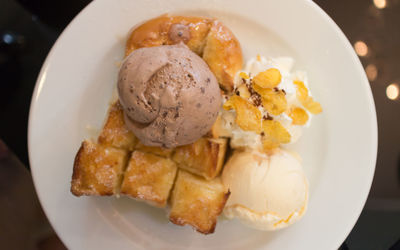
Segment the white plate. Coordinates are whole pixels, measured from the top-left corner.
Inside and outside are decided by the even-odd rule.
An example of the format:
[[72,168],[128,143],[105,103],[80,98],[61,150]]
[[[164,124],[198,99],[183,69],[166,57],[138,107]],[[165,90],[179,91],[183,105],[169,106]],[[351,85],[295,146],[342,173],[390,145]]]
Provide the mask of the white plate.
[[[37,192],[47,216],[64,243],[71,249],[137,249],[146,248],[169,249],[254,249],[334,249],[338,247],[353,227],[362,209],[369,191],[374,171],[377,148],[377,130],[375,109],[369,86],[362,67],[351,46],[341,31],[327,15],[311,1],[304,0],[292,1],[222,0],[198,0],[194,1],[174,0],[165,1],[99,0],[93,2],[78,15],[61,35],[48,56],[38,79],[32,101],[29,124],[29,153],[32,172]],[[321,102],[324,109],[323,114],[314,118],[310,129],[306,130],[296,148],[303,157],[305,170],[310,180],[310,196],[308,212],[302,220],[291,227],[277,232],[265,232],[249,229],[234,221],[220,221],[214,234],[206,236],[193,232],[190,228],[169,224],[164,211],[126,198],[114,198],[92,197],[76,198],[69,192],[74,156],[82,140],[90,136],[86,126],[101,127],[117,77],[118,65],[123,56],[124,44],[128,32],[133,25],[166,12],[176,12],[212,16],[223,20],[233,31],[241,42],[246,59],[259,53],[268,56],[292,56],[297,60],[296,68],[307,70],[313,95]]]

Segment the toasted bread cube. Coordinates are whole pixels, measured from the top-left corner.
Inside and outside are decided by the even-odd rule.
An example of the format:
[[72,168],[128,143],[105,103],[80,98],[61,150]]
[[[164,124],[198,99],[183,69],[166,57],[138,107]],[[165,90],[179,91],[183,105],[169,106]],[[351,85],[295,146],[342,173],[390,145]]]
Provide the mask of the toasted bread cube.
[[169,158],[173,151],[173,149],[171,149],[159,147],[146,146],[139,141],[136,145],[136,150],[147,153],[152,153],[152,154],[164,157]]
[[127,151],[111,147],[107,147],[88,141],[83,141],[81,146],[75,158],[71,186],[71,191],[75,196],[88,195],[110,196],[108,195],[118,194],[120,185],[122,180],[122,175],[127,162]]
[[105,124],[98,139],[98,143],[104,145],[129,150],[133,150],[138,140],[132,132],[126,127],[124,117],[123,108],[119,101],[116,101],[110,106]]
[[225,127],[222,119],[221,114],[219,114],[211,129],[206,135],[206,137],[211,138],[219,138],[224,137],[226,138],[231,136],[231,131],[227,128]]
[[171,160],[148,153],[144,153],[139,151],[134,151],[131,157],[122,183],[121,194],[124,194],[136,199],[141,200],[158,207],[165,207],[167,203],[170,191],[173,185],[177,169],[176,164]]
[[206,137],[211,138],[227,138],[232,137],[232,130],[231,126],[235,123],[235,114],[228,111],[222,111],[218,116],[211,129],[206,135]]
[[212,180],[206,180],[203,178],[192,174],[183,170],[179,170],[171,198],[171,209],[169,219],[172,223],[183,226],[187,224],[190,225],[198,231],[204,234],[213,233],[217,222],[217,216],[221,213],[230,194],[230,192],[224,188],[220,178],[216,178]]
[[178,167],[182,168],[192,173],[200,175],[208,179],[212,179],[219,175],[224,161],[227,145],[227,139],[221,138],[215,139],[201,138],[194,143],[176,148],[172,158],[178,165]]

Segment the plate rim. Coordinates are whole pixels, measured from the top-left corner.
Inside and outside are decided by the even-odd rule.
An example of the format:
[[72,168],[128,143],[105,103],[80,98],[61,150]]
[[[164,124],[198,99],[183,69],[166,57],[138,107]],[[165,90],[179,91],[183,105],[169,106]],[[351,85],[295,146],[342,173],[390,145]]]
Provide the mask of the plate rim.
[[[336,246],[339,247],[349,234],[357,222],[364,207],[370,192],[373,179],[376,167],[378,148],[378,124],[375,104],[370,85],[360,60],[354,51],[349,40],[340,28],[330,16],[318,5],[314,1],[308,0],[303,0],[304,4],[308,5],[316,11],[320,13],[322,18],[325,19],[334,30],[339,37],[344,46],[346,51],[350,51],[351,57],[354,63],[363,79],[361,79],[365,88],[365,96],[368,103],[371,115],[369,117],[371,127],[370,136],[371,141],[370,150],[372,153],[370,156],[371,167],[368,168],[368,174],[369,178],[365,181],[363,189],[366,189],[359,198],[361,202],[357,202],[357,208],[354,204],[353,212],[353,216],[345,228],[341,232],[342,237],[337,237]],[[33,118],[35,113],[37,101],[40,96],[41,90],[46,81],[46,73],[50,65],[50,61],[63,39],[68,30],[76,23],[80,16],[84,15],[90,9],[100,1],[92,1],[76,15],[61,33],[47,55],[36,81],[30,104],[28,123],[28,147],[29,163],[31,167],[31,172],[35,190],[38,196],[41,205],[54,230],[65,246],[70,247],[68,242],[62,238],[65,237],[59,232],[61,231],[54,218],[50,218],[48,215],[48,207],[44,206],[44,194],[39,192],[36,182],[40,180],[36,176],[32,161],[33,156],[32,147],[33,122]]]
[[372,125],[370,133],[373,142],[370,146],[373,153],[371,156],[371,165],[374,166],[369,168],[369,178],[366,183],[367,190],[363,193],[364,197],[360,197],[361,201],[358,205],[358,209],[353,209],[356,216],[353,216],[352,221],[348,224],[347,228],[343,230],[342,236],[343,240],[341,241],[337,240],[336,248],[337,250],[346,239],[349,235],[357,222],[362,212],[368,198],[369,194],[371,190],[373,179],[375,174],[377,157],[378,151],[378,125],[376,109],[375,103],[371,87],[364,69],[360,60],[353,48],[348,38],[333,19],[317,4],[311,0],[306,1],[310,3],[311,7],[315,9],[320,12],[322,16],[336,32],[340,37],[341,40],[346,48],[346,50],[351,51],[351,56],[359,72],[362,76],[365,87],[369,107],[372,115],[370,118],[371,125]]

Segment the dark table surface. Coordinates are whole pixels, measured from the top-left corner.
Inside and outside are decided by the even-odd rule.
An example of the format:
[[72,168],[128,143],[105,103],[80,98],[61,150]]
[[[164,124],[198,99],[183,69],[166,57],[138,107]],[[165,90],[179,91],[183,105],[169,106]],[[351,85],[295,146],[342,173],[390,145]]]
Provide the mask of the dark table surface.
[[[30,101],[35,82],[45,57],[57,38],[65,27],[80,10],[91,1],[85,0],[55,1],[49,0],[0,0],[0,118],[0,192],[0,248],[9,249],[65,249],[52,230],[43,213],[37,200],[30,176],[27,149],[27,125]],[[365,207],[356,225],[341,248],[346,249],[400,249],[400,99],[399,95],[400,79],[400,0],[316,0],[317,4],[328,13],[344,32],[354,47],[367,73],[375,101],[378,120],[379,147],[376,170],[372,188]]]

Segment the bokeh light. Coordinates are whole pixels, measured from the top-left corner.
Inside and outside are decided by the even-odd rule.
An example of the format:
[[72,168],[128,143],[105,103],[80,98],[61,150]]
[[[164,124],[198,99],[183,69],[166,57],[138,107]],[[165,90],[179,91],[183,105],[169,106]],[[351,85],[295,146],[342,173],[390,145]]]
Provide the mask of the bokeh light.
[[387,97],[391,100],[394,100],[398,98],[399,94],[399,88],[398,84],[394,83],[390,84],[386,89],[386,93]]
[[358,42],[355,42],[354,46],[355,52],[356,50],[357,55],[362,56],[366,56],[368,53],[368,47],[365,42],[361,41],[356,41]]
[[369,64],[365,69],[367,77],[368,77],[369,81],[373,81],[377,79],[378,74],[378,70],[376,66],[373,64]]
[[385,8],[386,6],[386,0],[373,0],[373,2],[376,8],[381,9]]

